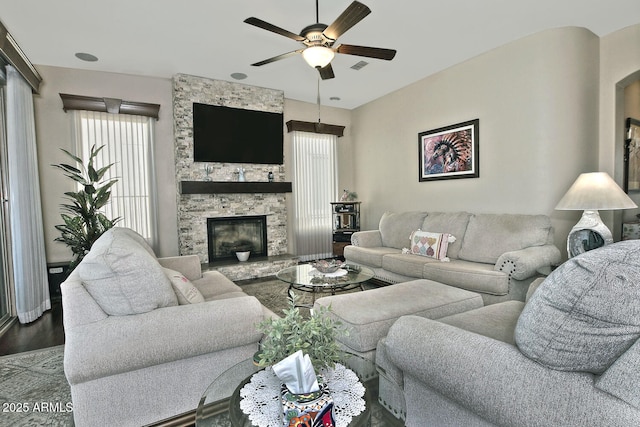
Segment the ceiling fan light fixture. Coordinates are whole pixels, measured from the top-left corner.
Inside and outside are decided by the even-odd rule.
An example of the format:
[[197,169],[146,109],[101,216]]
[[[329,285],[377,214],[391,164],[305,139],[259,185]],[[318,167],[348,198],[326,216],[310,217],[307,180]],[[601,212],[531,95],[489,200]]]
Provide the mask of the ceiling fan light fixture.
[[335,52],[331,49],[327,47],[321,46],[312,46],[307,48],[302,52],[302,56],[309,65],[314,68],[323,68],[329,64],[335,56]]

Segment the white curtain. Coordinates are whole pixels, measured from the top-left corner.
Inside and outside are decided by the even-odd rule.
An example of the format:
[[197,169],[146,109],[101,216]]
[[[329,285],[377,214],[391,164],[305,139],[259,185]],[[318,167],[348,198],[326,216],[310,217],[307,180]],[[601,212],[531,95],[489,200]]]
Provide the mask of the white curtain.
[[16,305],[17,312],[20,323],[29,323],[40,317],[44,311],[51,308],[46,267],[46,263],[37,156],[33,100],[31,88],[19,73],[12,66],[7,66],[7,130],[9,213]]
[[332,257],[332,216],[330,203],[336,200],[338,190],[337,173],[337,136],[295,131],[292,135],[294,203],[294,242],[296,254],[302,261]]

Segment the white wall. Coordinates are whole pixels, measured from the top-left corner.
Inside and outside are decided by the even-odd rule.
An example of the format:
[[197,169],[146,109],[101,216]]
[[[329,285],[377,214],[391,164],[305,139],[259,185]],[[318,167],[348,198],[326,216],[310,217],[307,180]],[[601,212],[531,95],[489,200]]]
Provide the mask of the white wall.
[[176,188],[175,184],[171,81],[164,79],[35,65],[44,80],[40,92],[35,98],[36,126],[46,252],[48,262],[67,261],[71,259],[71,253],[63,243],[53,241],[60,234],[53,226],[63,223],[60,217],[60,204],[64,202],[64,191],[74,191],[73,183],[50,165],[69,161],[68,157],[59,148],[63,148],[72,151],[72,133],[71,116],[63,111],[59,93],[64,93],[87,96],[116,98],[131,101],[160,104],[159,119],[155,125],[156,151],[156,165],[159,195],[158,219],[159,223],[159,243],[156,251],[160,256],[177,255]]
[[[479,56],[378,99],[353,111],[352,128],[356,174],[355,187],[363,203],[363,229],[376,228],[381,215],[387,210],[469,211],[474,212],[547,214],[551,216],[556,230],[556,244],[563,249],[570,227],[579,220],[580,213],[555,211],[554,207],[579,173],[596,169],[598,165],[598,88],[599,38],[590,32],[579,28],[563,28],[542,32],[511,43]],[[480,178],[424,182],[418,182],[418,133],[423,131],[480,118]]]

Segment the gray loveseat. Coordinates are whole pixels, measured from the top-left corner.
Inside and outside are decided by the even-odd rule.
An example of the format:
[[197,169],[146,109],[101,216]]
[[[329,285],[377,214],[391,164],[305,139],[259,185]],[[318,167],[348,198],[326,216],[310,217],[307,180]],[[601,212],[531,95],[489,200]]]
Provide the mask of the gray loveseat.
[[84,259],[61,286],[65,337],[64,371],[71,388],[75,426],[141,426],[195,409],[204,390],[223,371],[254,354],[261,336],[254,324],[273,314],[256,299],[243,293],[239,287],[218,272],[202,272],[198,256],[186,256],[157,259],[142,237],[130,230],[116,227],[101,236]]
[[[440,212],[387,212],[381,217],[378,229],[357,232],[352,235],[351,244],[344,249],[344,256],[347,262],[373,268],[376,278],[389,283],[396,283],[421,278],[427,279],[479,293],[486,304],[509,300],[524,300],[529,284],[543,272],[548,272],[551,265],[561,262],[560,250],[553,244],[554,234],[550,219],[544,215],[497,214],[473,214],[465,212],[444,213]],[[410,249],[410,234],[417,230],[436,233],[447,233],[455,237],[455,242],[448,243],[447,262],[427,256],[403,253],[403,249]]]
[[518,301],[506,301],[435,320],[414,316],[401,317],[390,329],[386,338],[379,343],[376,359],[381,375],[380,399],[410,426],[455,426],[625,426],[640,425],[640,258],[640,240],[615,243],[583,254],[566,262],[543,281],[539,279],[532,285],[532,290],[541,282],[526,304]]

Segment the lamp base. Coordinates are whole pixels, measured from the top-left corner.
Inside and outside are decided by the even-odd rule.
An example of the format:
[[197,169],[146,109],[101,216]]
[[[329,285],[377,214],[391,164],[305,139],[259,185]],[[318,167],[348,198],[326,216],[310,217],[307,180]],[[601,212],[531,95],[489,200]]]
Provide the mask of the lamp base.
[[613,243],[612,233],[602,221],[597,210],[585,210],[580,220],[570,231],[567,241],[567,250],[569,258],[571,258],[587,251],[609,244]]

